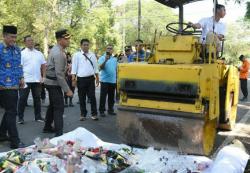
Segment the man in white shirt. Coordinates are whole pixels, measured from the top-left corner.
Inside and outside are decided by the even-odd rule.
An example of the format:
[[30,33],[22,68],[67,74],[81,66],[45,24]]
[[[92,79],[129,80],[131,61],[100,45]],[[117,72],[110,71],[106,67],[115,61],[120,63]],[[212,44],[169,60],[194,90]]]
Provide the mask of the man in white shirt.
[[73,86],[77,85],[78,89],[78,93],[80,104],[80,108],[81,112],[80,121],[82,121],[86,120],[87,113],[86,106],[86,96],[88,96],[90,100],[91,108],[91,118],[94,120],[98,120],[97,113],[97,109],[95,93],[95,80],[96,82],[96,86],[100,85],[99,84],[99,79],[98,70],[97,59],[94,53],[90,52],[89,49],[90,41],[87,39],[82,39],[80,43],[81,45],[81,50],[77,52],[73,55],[72,64],[72,70],[71,72],[72,76],[72,80]]
[[46,62],[43,54],[39,51],[34,48],[34,43],[32,37],[29,35],[24,37],[24,42],[26,47],[21,53],[21,62],[23,66],[24,78],[24,79],[26,83],[26,88],[20,90],[20,96],[18,106],[18,116],[19,118],[18,123],[23,125],[24,121],[24,112],[26,104],[29,94],[30,90],[31,90],[33,98],[34,107],[35,121],[38,121],[43,122],[44,120],[41,116],[41,102],[40,98],[41,94],[41,84],[44,81],[42,77],[41,70],[44,76],[46,68]]
[[202,34],[201,41],[202,43],[206,43],[206,38],[209,33],[214,32],[220,41],[222,41],[225,35],[226,29],[226,28],[225,24],[220,21],[221,18],[225,18],[224,17],[226,14],[225,6],[220,4],[216,4],[216,7],[215,16],[205,18],[201,19],[198,23],[194,24],[190,23],[190,25],[196,29],[202,29]]

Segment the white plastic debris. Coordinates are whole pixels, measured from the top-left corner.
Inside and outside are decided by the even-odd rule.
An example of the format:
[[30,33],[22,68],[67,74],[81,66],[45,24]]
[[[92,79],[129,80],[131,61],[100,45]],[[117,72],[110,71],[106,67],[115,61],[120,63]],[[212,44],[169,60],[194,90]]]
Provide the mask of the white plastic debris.
[[185,173],[198,172],[200,171],[198,166],[202,165],[207,165],[204,169],[204,170],[208,168],[212,161],[206,157],[198,156],[193,156],[181,155],[176,152],[172,151],[161,150],[159,151],[152,148],[149,148],[145,150],[138,150],[134,151],[135,155],[134,154],[134,158],[129,158],[133,160],[133,164],[132,167],[136,167],[143,171],[147,173],[166,173],[171,172]]
[[[248,160],[249,156],[245,151],[238,147],[232,146],[227,146],[220,150],[214,162],[207,157],[200,156],[182,155],[174,151],[160,150],[156,150],[152,148],[144,149],[133,149],[133,154],[131,154],[122,149],[131,147],[128,146],[109,143],[103,141],[96,136],[94,134],[83,128],[78,128],[62,136],[49,140],[55,146],[58,142],[63,144],[63,141],[74,141],[75,143],[72,149],[76,152],[82,147],[99,147],[101,146],[106,149],[116,150],[121,155],[126,158],[131,165],[132,166],[121,172],[125,173],[141,172],[146,173],[190,173],[194,172],[205,173],[243,173]],[[75,164],[76,168],[75,173],[79,173],[86,172],[90,173],[101,172],[106,172],[108,167],[103,163],[101,163],[86,157],[82,157],[80,161]],[[66,163],[62,160],[49,155],[45,153],[33,152],[30,157],[36,160],[37,159],[45,161],[50,161],[50,163],[55,165],[58,173],[65,173],[65,167]],[[22,167],[17,173],[39,173],[38,168],[33,162],[29,162],[30,164]],[[47,145],[42,144],[40,139],[36,140],[42,147]],[[66,148],[62,148],[64,153],[69,153]],[[49,144],[48,140],[45,144]]]
[[211,168],[210,170],[209,168],[209,172],[214,173],[243,173],[247,163],[249,156],[245,151],[240,148],[230,145],[228,146],[226,146],[220,150]]

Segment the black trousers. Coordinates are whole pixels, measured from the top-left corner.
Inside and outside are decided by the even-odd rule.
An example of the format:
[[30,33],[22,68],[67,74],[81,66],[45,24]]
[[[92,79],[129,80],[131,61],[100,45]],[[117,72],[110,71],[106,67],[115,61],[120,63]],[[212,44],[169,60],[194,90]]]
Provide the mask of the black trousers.
[[247,79],[240,79],[241,90],[243,94],[244,97],[247,97],[248,95],[248,90],[247,83]]
[[18,116],[19,118],[23,118],[24,117],[24,113],[26,105],[30,90],[31,90],[32,95],[33,99],[34,109],[35,119],[37,119],[41,118],[41,99],[40,101],[41,93],[41,84],[39,83],[27,83],[27,87],[19,90],[19,94],[20,96],[18,104]]
[[6,136],[8,132],[8,134],[10,138],[10,142],[15,145],[16,144],[18,144],[20,140],[19,139],[18,133],[16,125],[17,106],[18,98],[18,90],[0,90],[0,98],[3,99],[3,106],[5,110],[5,112],[2,119],[0,127],[0,136]]
[[42,83],[41,86],[41,99],[44,100],[46,99],[46,92],[44,83]]
[[49,86],[47,85],[46,87],[48,91],[49,97],[49,105],[47,109],[45,120],[45,125],[44,129],[51,129],[53,121],[54,121],[55,131],[55,136],[59,136],[63,134],[63,122],[64,104],[63,93],[60,86]]
[[91,115],[93,116],[97,115],[97,107],[95,93],[95,77],[93,76],[89,76],[91,77],[78,77],[77,76],[78,97],[79,95],[80,106],[81,116],[84,116],[84,118],[87,114],[86,105],[86,97],[87,95],[90,100],[91,108]]
[[99,109],[100,113],[103,113],[106,109],[105,110],[106,98],[108,94],[108,112],[114,112],[114,105],[115,101],[114,100],[116,85],[115,83],[109,83],[101,82],[101,86],[100,101]]
[[[71,91],[74,93],[75,89],[74,85],[73,87],[72,84],[72,76],[67,76],[66,79],[68,85]],[[73,97],[74,96],[70,97],[69,97],[64,93],[65,102],[68,98],[70,98],[72,101]]]

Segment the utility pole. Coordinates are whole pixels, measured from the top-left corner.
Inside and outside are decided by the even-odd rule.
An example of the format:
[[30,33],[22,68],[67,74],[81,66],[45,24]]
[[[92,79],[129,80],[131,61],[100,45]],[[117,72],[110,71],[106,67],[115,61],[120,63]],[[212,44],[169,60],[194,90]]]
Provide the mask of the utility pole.
[[141,23],[141,0],[138,0],[138,39],[140,39]]
[[123,51],[126,44],[126,32],[125,28],[126,22],[126,5],[124,4],[122,15],[123,19],[122,28],[122,49]]

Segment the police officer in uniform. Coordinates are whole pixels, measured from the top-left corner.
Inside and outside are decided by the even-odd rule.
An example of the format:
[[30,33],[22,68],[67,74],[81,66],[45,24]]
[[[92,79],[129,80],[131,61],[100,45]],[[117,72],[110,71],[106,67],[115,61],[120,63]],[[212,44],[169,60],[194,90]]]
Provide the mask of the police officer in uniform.
[[0,141],[4,141],[9,140],[10,142],[10,148],[15,149],[24,147],[24,144],[20,141],[16,125],[17,106],[18,98],[18,89],[24,87],[23,70],[21,64],[21,53],[20,48],[15,45],[17,34],[17,27],[10,25],[6,25],[8,26],[3,26],[3,43],[0,43],[0,98],[2,99],[5,112],[2,119],[0,127]]
[[[57,40],[57,44],[51,49],[48,59],[45,81],[44,82],[49,94],[49,99],[50,103],[49,105],[46,113],[45,124],[43,131],[46,133],[55,132],[55,136],[59,136],[63,134],[63,121],[64,105],[64,101],[63,92],[65,92],[67,96],[72,97],[73,93],[70,89],[67,83],[65,78],[65,74],[67,69],[67,61],[66,57],[65,48],[69,46],[70,42],[70,38],[71,36],[66,29],[63,29],[56,32],[55,36]],[[54,122],[54,129],[52,126],[53,120]]]

